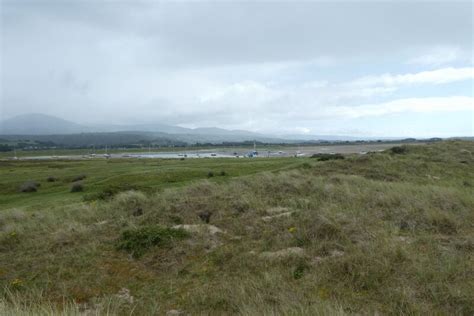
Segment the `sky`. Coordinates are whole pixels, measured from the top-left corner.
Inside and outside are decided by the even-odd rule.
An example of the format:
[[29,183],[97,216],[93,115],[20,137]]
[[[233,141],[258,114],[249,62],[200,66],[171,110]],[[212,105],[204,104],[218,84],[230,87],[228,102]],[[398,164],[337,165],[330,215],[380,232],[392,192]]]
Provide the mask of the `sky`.
[[402,137],[429,137],[474,136],[474,60],[473,1],[428,2],[424,1],[279,1],[146,1],[0,0],[0,120],[27,113],[43,113],[85,124],[133,124],[158,122],[188,127],[220,127],[230,129],[242,129],[277,135],[292,134]]

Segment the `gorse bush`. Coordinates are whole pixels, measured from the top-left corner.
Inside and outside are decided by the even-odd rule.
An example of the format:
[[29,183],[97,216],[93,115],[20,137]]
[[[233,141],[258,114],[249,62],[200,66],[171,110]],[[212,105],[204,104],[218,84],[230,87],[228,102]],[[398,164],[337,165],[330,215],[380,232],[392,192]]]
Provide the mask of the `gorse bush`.
[[58,180],[56,177],[52,176],[48,176],[46,180],[48,182],[54,182]]
[[310,157],[312,158],[316,158],[319,161],[338,160],[341,160],[346,158],[341,154],[314,154]]
[[406,154],[408,151],[408,147],[406,146],[395,146],[391,148],[390,147],[390,152],[393,154]]
[[70,191],[72,193],[78,192],[82,192],[84,189],[84,185],[80,182],[76,182],[72,184]]
[[154,246],[165,247],[170,245],[172,241],[184,239],[188,237],[189,233],[181,229],[166,228],[159,226],[146,226],[138,228],[130,229],[122,232],[121,236],[117,243],[117,249],[127,251],[137,258],[142,256],[146,250]]

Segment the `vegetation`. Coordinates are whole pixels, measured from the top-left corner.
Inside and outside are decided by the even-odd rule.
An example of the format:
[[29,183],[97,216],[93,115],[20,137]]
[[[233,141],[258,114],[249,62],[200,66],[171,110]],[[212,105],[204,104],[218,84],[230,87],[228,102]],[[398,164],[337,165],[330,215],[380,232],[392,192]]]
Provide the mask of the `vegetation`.
[[[288,314],[296,315],[393,314],[474,314],[474,190],[471,184],[474,177],[474,143],[465,141],[409,146],[404,154],[386,152],[347,156],[343,159],[323,161],[307,158],[241,159],[205,159],[132,161],[4,162],[0,169],[0,281],[1,285],[0,314],[77,314],[162,315],[172,310],[189,314],[239,314],[243,315]],[[105,199],[82,201],[83,193],[66,195],[70,177],[87,171],[87,193],[102,192],[113,184],[128,183],[148,190],[116,191]],[[22,195],[11,189],[26,177],[44,179],[53,168],[60,181],[45,183],[35,195]],[[208,170],[226,170],[232,177],[207,177]]]
[[71,188],[70,192],[72,193],[76,192],[80,192],[84,191],[84,186],[82,182],[74,182],[71,187]]
[[318,161],[338,160],[344,159],[344,156],[341,154],[314,154],[310,157],[313,158],[317,158]]
[[23,183],[20,187],[19,191],[22,192],[27,193],[31,192],[35,192],[37,191],[40,184],[34,181],[26,181],[28,182]]

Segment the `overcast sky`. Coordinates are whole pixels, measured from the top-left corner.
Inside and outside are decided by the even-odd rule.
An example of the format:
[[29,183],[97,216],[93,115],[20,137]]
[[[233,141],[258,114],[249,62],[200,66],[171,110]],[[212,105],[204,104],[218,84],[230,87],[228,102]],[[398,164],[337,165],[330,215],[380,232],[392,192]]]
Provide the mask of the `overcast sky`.
[[369,136],[435,136],[474,135],[473,1],[451,1],[432,3],[423,1],[267,2],[236,1],[218,2],[98,1],[38,0],[1,0],[0,119],[27,113],[44,113],[81,123],[112,123],[127,124],[159,122],[190,127],[212,126],[282,134],[300,133]]

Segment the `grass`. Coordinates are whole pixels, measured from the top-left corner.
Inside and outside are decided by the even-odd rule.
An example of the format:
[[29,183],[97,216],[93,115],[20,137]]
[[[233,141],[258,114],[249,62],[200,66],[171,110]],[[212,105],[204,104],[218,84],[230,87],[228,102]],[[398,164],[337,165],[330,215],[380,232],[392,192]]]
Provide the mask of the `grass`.
[[[176,310],[191,314],[289,315],[400,314],[443,314],[472,315],[474,310],[474,189],[469,183],[474,179],[474,142],[443,142],[424,146],[410,146],[401,154],[390,151],[374,154],[347,156],[344,160],[289,159],[162,161],[121,161],[106,169],[107,163],[100,161],[78,162],[54,162],[60,165],[71,164],[71,169],[62,168],[57,182],[67,192],[72,177],[85,172],[86,191],[97,192],[120,179],[147,190],[113,193],[105,199],[75,200],[76,194],[60,191],[55,195],[45,190],[46,182],[34,193],[4,192],[8,207],[0,211],[0,314],[88,314],[151,315]],[[25,167],[40,180],[51,174],[51,169],[41,163],[16,162],[14,172],[21,175]],[[198,215],[203,212],[212,213],[211,226],[206,226]],[[229,175],[207,178],[208,170],[225,171]],[[176,230],[177,223],[203,228],[198,230]],[[25,196],[39,196],[40,203],[25,203]],[[161,169],[160,177],[147,178],[147,171]],[[168,176],[179,178],[177,182],[161,181]],[[15,184],[27,180],[19,178],[7,180]],[[221,229],[216,234],[210,227]]]
[[[181,186],[193,181],[207,178],[210,171],[216,174],[224,170],[228,177],[216,177],[216,181],[224,181],[228,178],[251,174],[262,171],[269,171],[287,168],[300,162],[292,158],[281,159],[188,159],[183,161],[176,159],[127,159],[105,160],[49,161],[0,161],[0,210],[16,207],[35,209],[39,205],[45,206],[68,205],[81,202],[84,197],[93,198],[99,194],[104,198],[109,194],[121,189],[141,189],[151,191],[160,190],[172,186]],[[19,187],[27,181],[34,181],[42,185],[36,192],[31,194],[19,193]],[[69,194],[71,183],[81,179],[85,189],[81,194]],[[58,181],[51,182],[47,181],[48,177],[55,177]]]

